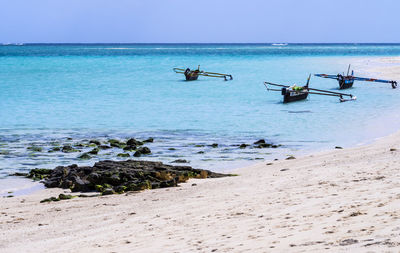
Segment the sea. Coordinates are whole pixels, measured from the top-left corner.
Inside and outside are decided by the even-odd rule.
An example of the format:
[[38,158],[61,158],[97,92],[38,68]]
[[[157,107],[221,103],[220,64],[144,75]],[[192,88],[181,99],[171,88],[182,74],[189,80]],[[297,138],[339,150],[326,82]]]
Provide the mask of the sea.
[[[358,100],[341,103],[337,97],[310,95],[306,101],[283,104],[280,92],[268,91],[264,85],[264,81],[287,85],[304,85],[309,75],[319,73],[334,74],[347,72],[348,65],[368,59],[400,56],[400,44],[306,44],[266,43],[262,44],[8,44],[0,45],[0,194],[21,189],[17,185],[31,186],[28,181],[9,176],[16,172],[27,172],[34,168],[51,168],[68,164],[92,165],[97,161],[107,159],[117,160],[132,159],[152,160],[171,163],[178,159],[187,160],[189,166],[221,172],[227,172],[246,165],[338,147],[348,147],[369,143],[378,138],[397,131],[400,125],[399,113],[400,97],[399,89],[392,89],[390,84],[355,82],[353,88],[341,91],[356,96]],[[49,152],[53,147],[67,145],[76,146],[94,139],[105,143],[110,139],[126,140],[132,137],[141,140],[153,137],[155,142],[145,144],[152,150],[152,154],[138,158],[134,157],[124,158],[116,156],[123,150],[117,148],[101,151],[90,159],[84,160],[77,157],[93,147],[78,148],[80,153]],[[200,76],[197,81],[185,81],[184,75],[175,73],[172,68],[195,69],[200,65],[200,70],[232,74],[233,80]],[[310,87],[339,92],[337,81],[311,76]],[[279,146],[278,148],[257,148],[252,144],[261,139]],[[365,66],[354,66],[355,75],[367,75]],[[239,148],[239,144],[249,144],[245,149]],[[41,148],[32,151],[32,146]],[[386,76],[365,76],[384,78]]]

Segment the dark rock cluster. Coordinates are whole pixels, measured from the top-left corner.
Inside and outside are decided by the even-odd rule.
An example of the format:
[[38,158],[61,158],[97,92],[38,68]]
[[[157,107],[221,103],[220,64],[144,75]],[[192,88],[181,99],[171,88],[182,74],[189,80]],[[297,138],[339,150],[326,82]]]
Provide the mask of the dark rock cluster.
[[[281,146],[280,144],[277,145],[272,143],[268,143],[263,139],[261,139],[253,143],[253,148],[277,148]],[[240,150],[241,149],[244,149],[249,146],[251,146],[252,145],[243,143],[239,145]]]
[[124,153],[118,153],[117,156],[118,157],[126,158],[132,156],[128,152],[134,152],[133,157],[139,157],[145,155],[151,154],[151,150],[147,147],[142,146],[146,143],[151,143],[155,140],[153,138],[149,138],[145,140],[141,141],[137,140],[132,137],[125,142],[121,140],[114,139],[110,139],[106,142],[110,145],[102,145],[100,141],[96,140],[89,140],[89,144],[93,145],[94,149],[77,157],[83,159],[91,159],[93,155],[97,155],[99,151],[112,148],[118,148],[123,149]]
[[[93,159],[91,157],[98,155],[101,150],[105,150],[115,148],[123,150],[123,153],[118,153],[117,157],[129,157],[132,155],[127,152],[133,152],[132,156],[138,157],[151,154],[151,150],[147,147],[143,146],[147,143],[153,143],[154,139],[151,137],[144,140],[140,141],[134,138],[130,138],[125,141],[117,139],[110,139],[101,141],[96,139],[86,140],[72,144],[73,143],[68,143],[52,142],[53,147],[48,149],[48,153],[58,152],[67,153],[81,153],[76,157],[83,160]],[[32,144],[25,149],[32,153],[45,151],[43,147]],[[68,142],[72,140],[72,138],[67,138]],[[87,148],[93,148],[88,151]]]
[[46,176],[41,175],[42,178],[45,178],[44,183],[46,187],[70,188],[73,192],[79,191],[83,192],[96,191],[100,192],[104,195],[124,192],[177,186],[178,183],[185,182],[190,178],[213,178],[230,176],[226,174],[215,173],[207,170],[195,169],[189,166],[177,166],[167,165],[160,162],[126,160],[128,161],[113,161],[108,160],[95,163],[93,167],[87,166],[80,167],[76,165],[64,166],[60,166],[48,172]]

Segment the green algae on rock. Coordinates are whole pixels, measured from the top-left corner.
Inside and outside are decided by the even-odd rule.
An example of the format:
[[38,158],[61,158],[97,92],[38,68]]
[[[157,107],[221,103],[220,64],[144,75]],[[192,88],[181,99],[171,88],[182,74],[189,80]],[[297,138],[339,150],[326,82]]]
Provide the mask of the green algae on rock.
[[34,180],[41,180],[46,178],[51,174],[52,170],[52,169],[35,168],[30,171],[28,176],[26,177],[31,178]]
[[43,148],[38,146],[31,146],[26,148],[28,149],[26,150],[29,150],[35,152],[42,152]]
[[65,153],[66,153],[81,152],[77,149],[76,149],[69,145],[66,145],[62,147],[61,151]]
[[120,153],[116,155],[119,157],[130,157],[130,154],[128,153]]
[[177,186],[178,183],[185,182],[191,178],[214,178],[228,176],[228,174],[215,173],[207,170],[195,169],[189,166],[179,166],[167,165],[160,162],[130,160],[124,161],[111,161],[108,160],[95,163],[93,167],[87,166],[78,167],[77,165],[63,166],[56,167],[46,178],[44,182],[45,186],[50,188],[54,187],[67,188],[74,192],[79,191],[86,192],[97,191],[104,195],[108,194],[121,193],[128,191],[138,191],[142,190]]
[[84,153],[78,156],[79,159],[87,160],[92,158],[88,153]]

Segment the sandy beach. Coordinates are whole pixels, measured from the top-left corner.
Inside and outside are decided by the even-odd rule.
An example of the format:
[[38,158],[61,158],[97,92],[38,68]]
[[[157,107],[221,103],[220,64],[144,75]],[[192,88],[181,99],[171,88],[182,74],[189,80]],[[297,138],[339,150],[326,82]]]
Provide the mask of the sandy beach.
[[[289,160],[264,162],[234,171],[239,176],[214,179],[192,179],[178,187],[91,198],[80,198],[48,203],[38,203],[43,199],[69,191],[58,189],[46,189],[27,195],[0,199],[0,252],[323,252],[400,252],[400,132],[377,140],[371,144],[354,148],[334,149]],[[391,66],[390,70],[393,78],[399,77]]]

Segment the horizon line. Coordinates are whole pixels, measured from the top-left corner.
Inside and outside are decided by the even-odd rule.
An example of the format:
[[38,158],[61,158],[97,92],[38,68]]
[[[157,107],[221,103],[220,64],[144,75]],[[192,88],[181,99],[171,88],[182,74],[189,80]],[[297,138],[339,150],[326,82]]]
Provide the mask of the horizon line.
[[196,45],[208,45],[213,44],[218,45],[222,44],[239,45],[271,45],[275,44],[290,45],[374,45],[378,44],[385,45],[393,45],[400,44],[400,42],[0,42],[0,45],[4,46],[23,45],[89,45],[91,44],[96,45],[107,44],[130,45],[178,45],[180,44],[185,45],[189,44]]

